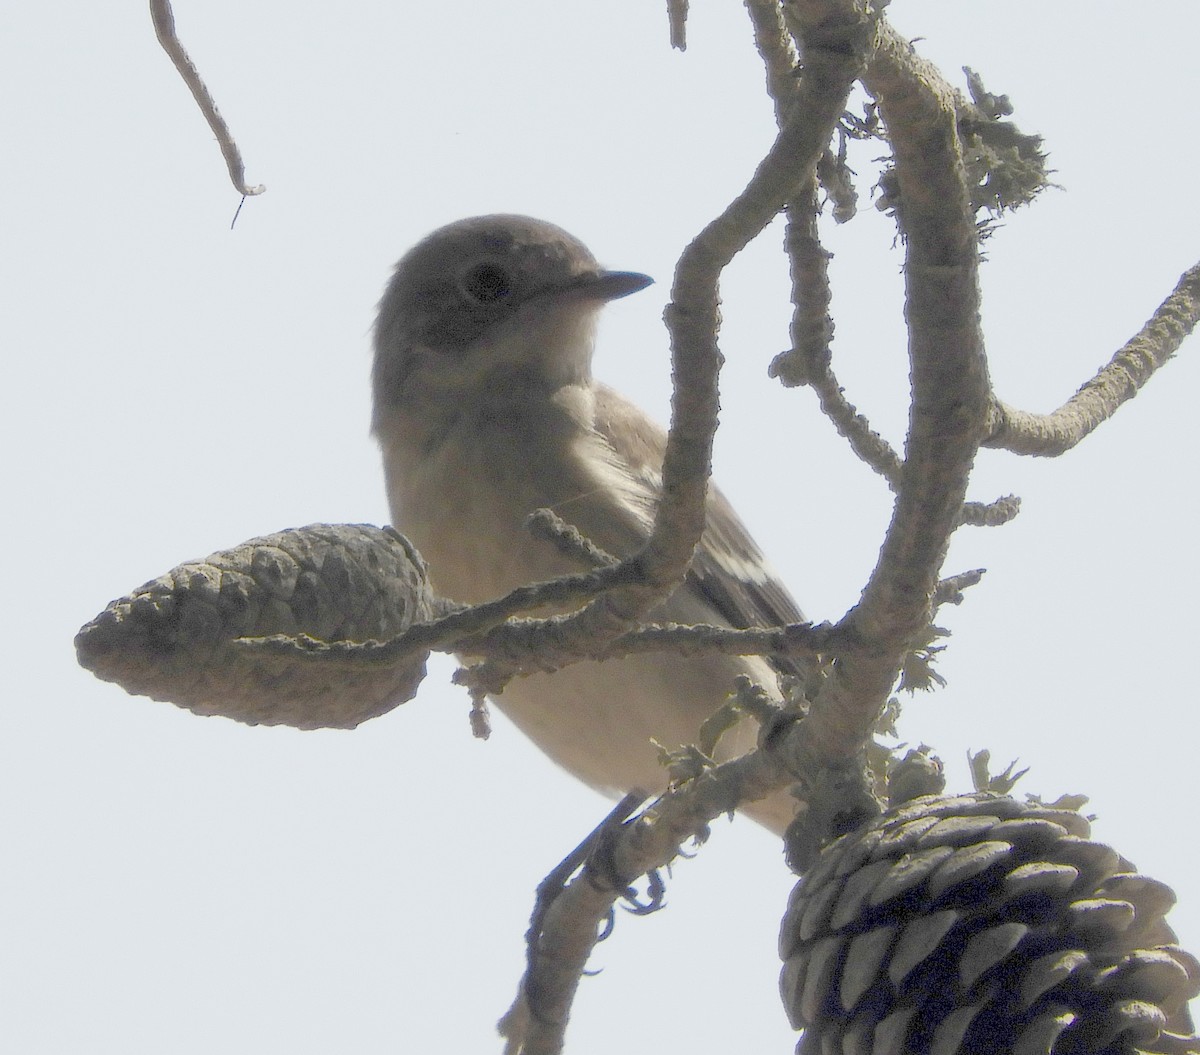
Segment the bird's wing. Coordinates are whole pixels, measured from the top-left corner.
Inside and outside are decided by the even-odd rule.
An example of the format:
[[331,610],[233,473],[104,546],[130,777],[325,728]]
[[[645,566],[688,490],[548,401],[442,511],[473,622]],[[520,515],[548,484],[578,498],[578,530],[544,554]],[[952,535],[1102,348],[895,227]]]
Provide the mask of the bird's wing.
[[[801,622],[805,619],[795,601],[778,578],[729,502],[710,480],[707,504],[707,523],[687,577],[686,586],[696,592],[725,624],[737,628],[762,627]],[[666,434],[639,410],[612,389],[596,383],[595,428],[633,475],[657,497],[661,492],[661,469],[666,443]]]

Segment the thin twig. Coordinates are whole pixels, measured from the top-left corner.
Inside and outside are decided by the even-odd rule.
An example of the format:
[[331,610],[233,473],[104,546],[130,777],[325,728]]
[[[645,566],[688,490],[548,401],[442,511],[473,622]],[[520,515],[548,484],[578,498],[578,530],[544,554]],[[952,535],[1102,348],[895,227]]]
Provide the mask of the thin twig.
[[[739,629],[707,624],[673,624],[644,626],[606,642],[597,642],[581,657],[576,649],[557,651],[546,621],[521,620],[506,623],[477,638],[464,639],[454,644],[454,649],[512,663],[523,669],[555,670],[573,659],[609,660],[649,652],[668,652],[684,656],[708,654],[743,655],[774,655],[810,660],[833,650],[853,650],[854,644],[844,632],[829,624],[797,624],[776,627]],[[354,645],[340,645],[350,651]]]
[[157,38],[187,86],[217,139],[233,185],[244,197],[258,195],[266,190],[265,185],[246,185],[242,157],[229,129],[219,112],[212,96],[178,38],[170,0],[150,0],[150,10]]
[[903,465],[901,458],[887,440],[873,429],[869,421],[846,397],[831,366],[827,366],[823,373],[814,379],[810,385],[817,395],[821,409],[833,424],[836,430],[849,444],[855,455],[884,479],[893,492],[900,487]]
[[964,590],[976,585],[981,581],[987,569],[975,569],[945,578],[939,581],[934,593],[933,602],[935,609],[944,604],[950,604],[959,605],[964,599]]
[[536,540],[552,543],[562,555],[589,568],[611,567],[619,563],[618,559],[601,549],[573,525],[565,521],[550,509],[543,508],[536,510],[526,518],[525,527]]
[[[424,650],[456,651],[464,640],[483,635],[521,612],[544,606],[561,606],[581,601],[633,580],[638,576],[636,566],[625,563],[555,580],[518,587],[496,600],[462,608],[434,621],[414,625],[400,635],[383,642],[326,642],[304,635],[237,639],[239,647],[282,655],[292,653],[298,658],[309,656],[324,661],[342,661],[367,667],[387,666]],[[529,620],[528,625],[541,627],[553,620]]]
[[961,525],[992,527],[1004,525],[1014,519],[1020,511],[1021,501],[1017,495],[1006,495],[989,503],[973,502],[965,502],[961,511],[959,521]]
[[[494,628],[480,637],[456,642],[453,650],[489,658],[455,672],[454,682],[467,688],[476,702],[500,693],[515,676],[536,671],[553,672],[582,659],[609,660],[650,652],[666,652],[686,657],[715,654],[736,655],[764,655],[809,661],[834,652],[844,656],[858,647],[851,633],[827,623],[822,625],[798,624],[777,627],[737,629],[705,624],[644,626],[612,639],[598,639],[582,652],[576,642],[562,647],[555,620],[512,620]],[[343,655],[352,656],[356,649],[369,649],[373,646],[339,643],[334,647]]]
[[[832,254],[821,244],[818,222],[820,209],[815,175],[786,205],[787,224],[784,245],[789,259],[794,310],[791,323],[791,348],[773,359],[768,372],[787,386],[810,385],[817,394],[822,410],[863,461],[885,477],[893,491],[899,484],[900,459],[883,438],[871,428],[869,421],[847,400],[831,368],[831,347],[834,331],[831,309],[832,298],[828,264]],[[799,86],[798,57],[778,3],[773,0],[747,0],[746,6],[753,23],[756,47],[764,64],[768,94],[773,100],[777,122],[782,126],[795,105]]]

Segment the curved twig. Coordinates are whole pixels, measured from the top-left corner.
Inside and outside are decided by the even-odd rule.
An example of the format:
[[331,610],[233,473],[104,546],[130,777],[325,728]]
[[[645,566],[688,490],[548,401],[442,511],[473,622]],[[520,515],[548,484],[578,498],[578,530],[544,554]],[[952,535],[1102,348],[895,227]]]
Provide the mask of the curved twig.
[[870,421],[847,399],[832,369],[827,369],[809,384],[817,394],[821,409],[833,424],[836,430],[849,444],[854,453],[885,480],[893,492],[900,487],[903,465],[899,455],[885,439],[871,427]]
[[[790,262],[792,294],[791,348],[773,359],[768,372],[787,386],[809,385],[815,390],[822,410],[843,438],[847,439],[857,456],[883,476],[894,491],[899,482],[900,459],[883,438],[871,428],[869,421],[847,400],[831,368],[831,345],[835,328],[830,312],[832,298],[828,267],[831,255],[822,245],[817,222],[820,210],[816,173],[786,206],[785,250]],[[799,59],[778,3],[768,0],[748,0],[746,6],[753,22],[756,47],[764,63],[768,92],[774,103],[777,122],[782,126],[795,105],[799,82],[796,75]]]
[[1150,378],[1170,358],[1200,321],[1200,262],[1182,275],[1176,287],[1137,334],[1129,340],[1097,374],[1063,405],[1049,414],[1034,414],[1014,408],[992,397],[983,446],[1002,448],[1020,455],[1057,456],[1070,450],[1132,398]]
[[219,144],[232,184],[244,196],[254,196],[266,191],[265,185],[246,185],[244,164],[238,147],[211,94],[201,78],[197,69],[178,38],[170,0],[150,0],[150,10],[157,39],[189,89]]

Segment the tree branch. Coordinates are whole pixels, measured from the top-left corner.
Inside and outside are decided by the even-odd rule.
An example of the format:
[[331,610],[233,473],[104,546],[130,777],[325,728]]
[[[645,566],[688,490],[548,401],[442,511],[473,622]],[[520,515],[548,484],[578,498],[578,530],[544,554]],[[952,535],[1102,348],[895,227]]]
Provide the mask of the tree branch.
[[1035,414],[1016,409],[992,397],[983,446],[1002,448],[1020,455],[1057,456],[1070,450],[1132,398],[1150,378],[1173,355],[1200,320],[1200,262],[1184,273],[1173,291],[1136,335],[1128,341],[1098,373],[1064,404],[1050,414]]
[[768,752],[759,750],[703,771],[697,777],[663,795],[640,814],[619,827],[595,849],[578,875],[565,884],[541,917],[540,928],[530,934],[529,962],[513,1005],[499,1026],[506,1039],[505,1055],[556,1055],[561,1051],[570,1008],[587,960],[599,937],[600,926],[620,896],[638,876],[666,866],[679,855],[681,846],[690,839],[707,837],[709,821],[735,809],[741,803],[764,797],[788,783],[789,775]]
[[794,116],[784,127],[742,193],[691,242],[679,260],[666,319],[671,338],[674,385],[671,426],[662,470],[663,490],[651,536],[641,553],[628,562],[641,572],[628,584],[605,594],[582,611],[563,618],[555,627],[556,639],[566,654],[586,655],[597,639],[612,641],[632,627],[642,615],[678,586],[685,575],[705,524],[707,488],[718,407],[717,382],[721,359],[716,337],[719,327],[717,286],[722,269],[767,225],[801,183],[810,178],[843,109],[850,88],[861,71],[872,39],[872,23],[864,16],[855,28],[854,47],[844,27],[837,36],[837,47],[814,47],[806,65]]
[[[938,574],[950,536],[961,517],[969,472],[985,430],[988,384],[979,316],[976,234],[957,133],[955,95],[933,66],[916,57],[908,43],[881,21],[880,42],[862,80],[879,104],[894,150],[901,197],[898,209],[906,239],[906,304],[913,392],[906,451],[894,513],[877,564],[858,604],[840,625],[864,646],[839,660],[807,717],[796,729],[796,750],[832,762],[856,753],[869,735],[911,643],[927,627]],[[794,33],[805,33],[809,18],[821,18],[825,4],[790,4],[785,10]]]

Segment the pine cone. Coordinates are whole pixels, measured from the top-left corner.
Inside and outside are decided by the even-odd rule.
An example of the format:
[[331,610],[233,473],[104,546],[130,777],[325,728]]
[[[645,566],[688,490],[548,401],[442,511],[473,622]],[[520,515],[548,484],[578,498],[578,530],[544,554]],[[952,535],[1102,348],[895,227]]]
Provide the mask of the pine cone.
[[1090,824],[1077,812],[1021,803],[1011,798],[981,793],[962,797],[920,797],[830,844],[793,891],[781,930],[781,993],[793,1027],[804,1030],[797,1055],[1112,1055],[1141,1052],[1181,1055],[1200,1051],[1185,1004],[1200,991],[1200,962],[1180,948],[1163,917],[1176,898],[1166,885],[1140,875],[1113,849],[1089,840]]
[[427,650],[387,667],[362,665],[335,655],[311,657],[246,650],[235,645],[239,638],[306,635],[321,642],[388,640],[411,625],[444,615],[445,605],[429,588],[422,559],[403,536],[389,528],[347,524],[317,525],[252,539],[239,546],[178,567],[111,604],[80,631],[75,640],[78,661],[102,680],[115,681],[129,692],[172,702],[203,715],[221,715],[250,724],[284,724],[299,728],[351,728],[412,698],[424,675]]

